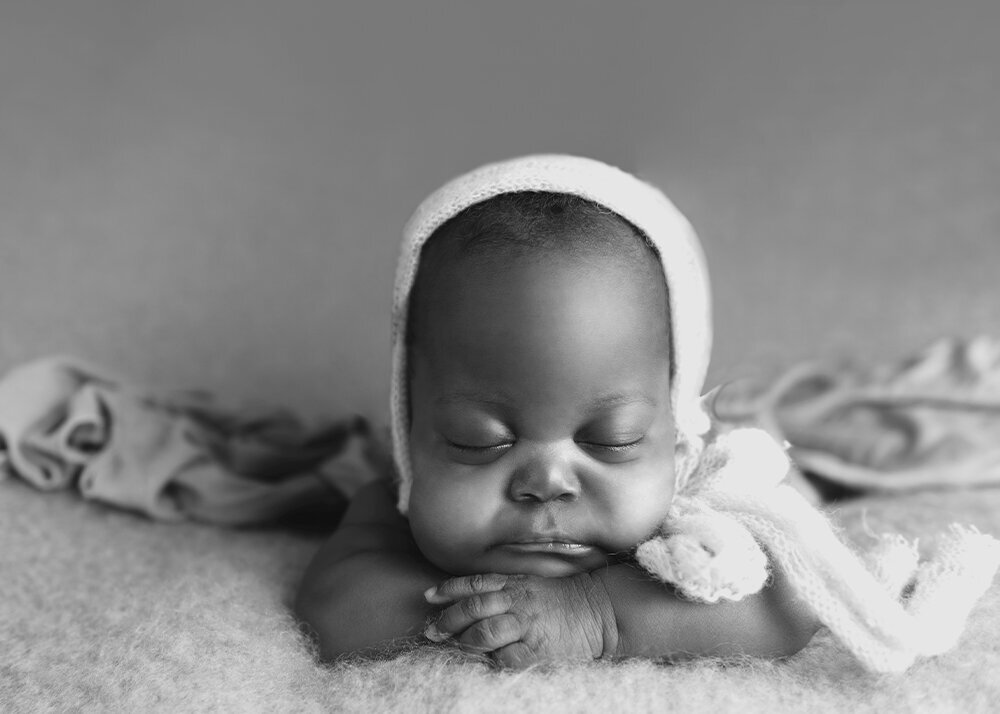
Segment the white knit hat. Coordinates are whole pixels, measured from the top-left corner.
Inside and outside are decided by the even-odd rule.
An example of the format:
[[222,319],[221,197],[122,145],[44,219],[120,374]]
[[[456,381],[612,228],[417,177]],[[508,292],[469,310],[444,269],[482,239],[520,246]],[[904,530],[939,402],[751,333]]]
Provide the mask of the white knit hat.
[[562,155],[534,155],[486,165],[452,180],[425,199],[406,225],[396,275],[393,304],[392,365],[390,417],[395,462],[399,481],[399,510],[407,512],[412,476],[409,441],[406,334],[409,296],[414,283],[422,247],[436,229],[468,207],[504,193],[535,191],[574,195],[602,205],[633,224],[649,238],[660,258],[668,287],[674,366],[671,388],[671,404],[679,432],[701,432],[707,426],[699,406],[699,397],[707,370],[711,347],[711,321],[709,288],[704,256],[691,225],[661,191],[621,170],[592,159]]

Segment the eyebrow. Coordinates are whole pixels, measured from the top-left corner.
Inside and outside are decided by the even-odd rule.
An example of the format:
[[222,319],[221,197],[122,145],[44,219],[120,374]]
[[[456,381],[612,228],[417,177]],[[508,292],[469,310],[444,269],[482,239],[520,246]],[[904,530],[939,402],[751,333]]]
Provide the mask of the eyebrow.
[[457,403],[472,402],[499,405],[511,402],[510,397],[505,393],[498,391],[474,390],[458,390],[436,397],[433,402],[437,406],[446,406]]
[[[495,405],[509,404],[511,399],[506,393],[498,391],[476,390],[458,390],[435,398],[433,403],[437,406],[447,406],[452,404],[472,402]],[[636,403],[641,403],[656,407],[657,402],[647,394],[637,391],[611,392],[601,394],[585,403],[585,408],[589,411],[596,411],[612,407]]]
[[636,403],[641,403],[656,407],[657,402],[653,398],[643,392],[635,391],[627,392],[612,392],[600,395],[588,402],[586,406],[590,410],[594,411],[606,408]]

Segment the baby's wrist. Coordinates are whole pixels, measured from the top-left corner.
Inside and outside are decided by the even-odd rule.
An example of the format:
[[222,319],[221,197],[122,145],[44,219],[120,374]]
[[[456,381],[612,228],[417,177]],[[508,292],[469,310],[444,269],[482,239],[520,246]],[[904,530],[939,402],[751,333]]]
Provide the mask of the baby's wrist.
[[583,584],[585,594],[602,636],[602,645],[600,651],[594,651],[594,659],[611,658],[619,657],[620,638],[617,618],[609,589],[605,578],[607,570],[601,569],[592,572],[583,574],[579,577],[586,578],[587,582]]

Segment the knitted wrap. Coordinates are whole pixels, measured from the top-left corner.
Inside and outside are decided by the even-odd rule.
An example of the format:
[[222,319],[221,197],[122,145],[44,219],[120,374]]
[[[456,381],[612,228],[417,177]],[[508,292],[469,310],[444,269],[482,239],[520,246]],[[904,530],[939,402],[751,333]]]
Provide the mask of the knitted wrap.
[[682,597],[703,602],[740,599],[759,590],[767,583],[769,562],[781,570],[798,597],[867,669],[877,672],[903,672],[919,657],[941,654],[957,645],[971,609],[989,587],[1000,562],[1000,541],[971,528],[954,525],[937,539],[937,549],[929,559],[919,563],[917,544],[895,534],[880,534],[862,559],[838,538],[827,518],[784,480],[790,465],[782,448],[762,429],[742,428],[720,433],[716,424],[710,432],[687,443],[692,452],[677,461],[681,484],[659,533],[636,548],[636,560],[651,574],[674,587]]
[[674,362],[670,401],[677,429],[674,500],[656,535],[636,547],[636,561],[655,577],[673,586],[679,596],[703,602],[738,600],[762,589],[769,578],[769,563],[780,568],[799,598],[866,667],[874,671],[903,671],[918,657],[942,653],[956,644],[971,608],[991,583],[1000,561],[1000,541],[972,529],[955,526],[940,538],[938,550],[930,560],[919,564],[915,545],[898,536],[882,536],[864,561],[838,538],[827,519],[784,481],[790,465],[783,449],[763,429],[724,429],[714,424],[700,394],[707,369],[711,343],[710,297],[704,257],[691,225],[661,192],[627,173],[591,159],[540,154],[488,165],[452,180],[425,200],[407,224],[397,269],[393,306],[390,424],[399,489],[399,511],[407,513],[412,476],[409,441],[406,335],[408,302],[423,245],[437,228],[466,208],[500,194],[527,191],[547,191],[581,196],[615,212],[646,233],[660,258],[668,288]]

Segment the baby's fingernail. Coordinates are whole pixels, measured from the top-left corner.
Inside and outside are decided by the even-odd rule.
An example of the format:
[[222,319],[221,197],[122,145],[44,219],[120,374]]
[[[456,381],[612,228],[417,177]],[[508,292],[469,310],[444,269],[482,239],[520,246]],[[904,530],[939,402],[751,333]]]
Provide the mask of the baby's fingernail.
[[435,624],[430,624],[424,631],[424,636],[433,642],[441,642],[448,639],[450,636],[449,634],[440,632]]
[[447,598],[439,595],[437,586],[433,586],[425,591],[424,594],[425,599],[428,603],[437,604],[448,602]]

